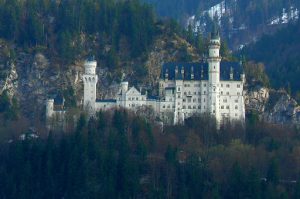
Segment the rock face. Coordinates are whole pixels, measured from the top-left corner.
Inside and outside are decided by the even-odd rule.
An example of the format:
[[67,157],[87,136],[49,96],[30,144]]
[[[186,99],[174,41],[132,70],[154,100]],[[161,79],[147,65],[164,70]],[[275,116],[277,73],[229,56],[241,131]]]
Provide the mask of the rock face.
[[300,107],[295,100],[291,98],[288,94],[284,93],[281,93],[281,95],[279,99],[275,104],[270,110],[265,112],[264,115],[265,120],[272,123],[276,123],[287,124],[285,123],[292,124],[300,124]]
[[265,111],[265,107],[269,99],[269,90],[268,88],[260,87],[256,87],[256,88],[249,90],[251,89],[246,90],[245,95],[245,101],[246,111],[250,112],[248,111],[254,110],[258,112],[258,113],[262,113]]
[[294,99],[293,99],[284,91],[271,90],[267,88],[261,87],[256,87],[255,89],[247,90],[245,94],[246,111],[249,112],[254,110],[260,114],[261,118],[268,122],[272,123],[281,124],[300,124],[300,107]]

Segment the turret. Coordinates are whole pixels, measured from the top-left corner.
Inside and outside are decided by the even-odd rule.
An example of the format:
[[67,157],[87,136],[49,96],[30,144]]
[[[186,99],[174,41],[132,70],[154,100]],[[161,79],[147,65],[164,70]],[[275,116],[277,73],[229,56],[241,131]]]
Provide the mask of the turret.
[[48,119],[52,117],[53,117],[54,111],[54,99],[48,99],[46,102],[46,119]]
[[214,116],[215,116],[217,124],[218,129],[220,127],[219,126],[221,118],[219,106],[220,100],[219,92],[220,88],[219,89],[220,77],[220,66],[221,58],[219,53],[221,44],[220,39],[219,32],[215,26],[211,34],[211,39],[209,45],[209,56],[207,60],[209,67],[209,79],[208,77],[209,83],[209,98],[210,98],[208,106],[209,113]]
[[211,58],[215,57],[213,58],[218,58],[219,56],[220,47],[221,45],[219,32],[216,27],[215,25],[214,28],[211,34],[211,39],[209,45],[209,57]]
[[86,60],[84,65],[85,69],[85,74],[91,75],[95,75],[96,73],[97,62],[93,59],[95,58],[88,58],[90,59]]
[[128,87],[129,83],[124,81],[125,82],[121,82],[121,88],[122,94],[124,94],[128,91]]
[[85,74],[83,75],[84,89],[84,109],[90,113],[91,114],[93,114],[96,110],[95,103],[96,105],[96,85],[98,81],[98,77],[96,74],[96,70],[97,64],[96,59],[95,61],[93,57],[85,61],[84,65],[85,69]]

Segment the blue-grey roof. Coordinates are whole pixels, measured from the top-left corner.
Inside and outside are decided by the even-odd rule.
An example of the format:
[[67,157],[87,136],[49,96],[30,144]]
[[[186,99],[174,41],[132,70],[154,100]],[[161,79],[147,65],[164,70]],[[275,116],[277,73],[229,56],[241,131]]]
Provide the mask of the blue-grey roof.
[[114,99],[110,99],[98,100],[97,98],[96,102],[110,103],[116,103],[116,100]]
[[64,105],[64,98],[62,94],[60,92],[59,95],[58,93],[54,99],[54,105]]
[[160,98],[157,96],[148,96],[147,99],[150,100],[158,100]]
[[[187,63],[180,63],[172,62],[170,63],[165,63],[162,68],[161,73],[161,79],[166,79],[166,73],[168,70],[168,79],[171,80],[192,80],[191,73],[193,69],[194,76],[194,80],[208,80],[208,64],[207,62]],[[241,64],[237,62],[228,62],[222,61],[220,65],[220,80],[225,81],[230,80],[230,72],[233,71],[233,80],[235,81],[239,81],[241,80],[240,75],[243,74],[243,68]],[[184,68],[184,75],[182,76],[181,69]],[[176,76],[175,74],[176,69],[178,70]]]

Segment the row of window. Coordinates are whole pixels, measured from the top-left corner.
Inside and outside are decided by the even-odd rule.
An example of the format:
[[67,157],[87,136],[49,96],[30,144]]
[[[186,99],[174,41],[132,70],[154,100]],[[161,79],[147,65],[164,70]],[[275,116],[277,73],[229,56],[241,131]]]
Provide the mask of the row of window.
[[[226,84],[226,85],[221,84],[222,89],[223,87],[230,88],[230,84]],[[191,87],[191,85],[189,84],[184,84],[184,87]],[[201,87],[201,84],[195,84],[194,87]],[[241,88],[241,84],[236,84],[237,88]],[[202,85],[205,87],[208,85],[206,83]]]
[[[130,98],[129,96],[128,100],[131,101],[136,101],[134,100],[139,101],[140,99],[139,97],[134,97]],[[141,98],[142,101],[143,99],[144,101],[144,98]]]
[[[189,96],[193,94],[196,95],[197,95],[197,92],[193,92],[193,93],[189,91],[190,92],[184,92],[184,95],[189,95]],[[219,93],[222,95],[224,95],[224,92],[222,91]],[[237,95],[239,96],[242,94],[239,92],[237,92]],[[230,95],[230,92],[226,92],[226,95]],[[204,91],[203,94],[206,95],[206,91]],[[198,95],[201,95],[201,92],[198,92]],[[215,92],[215,89],[214,90]]]
[[[198,109],[196,108],[201,109],[201,106],[198,106],[198,107],[194,105],[195,106],[189,106],[191,105],[187,106],[183,105],[183,109]],[[204,109],[206,109],[205,105],[203,108]]]
[[[230,106],[228,105],[227,104],[226,109],[230,109]],[[238,106],[236,104],[235,109],[236,110],[238,110]],[[221,109],[225,109],[225,105],[224,107],[222,104]]]
[[[197,100],[195,97],[193,100],[190,98],[186,98],[188,99],[183,99],[183,102],[189,102],[187,103],[193,102],[197,102]],[[198,97],[198,102],[201,103],[201,99],[199,98]],[[205,102],[206,101],[204,97],[203,101]]]

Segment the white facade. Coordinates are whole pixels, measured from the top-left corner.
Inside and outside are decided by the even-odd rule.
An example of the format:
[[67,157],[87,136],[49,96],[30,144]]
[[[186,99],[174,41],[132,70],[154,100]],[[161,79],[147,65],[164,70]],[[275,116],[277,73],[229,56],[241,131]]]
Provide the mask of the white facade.
[[227,62],[221,62],[221,58],[219,53],[220,47],[220,37],[215,34],[210,41],[209,50],[209,55],[207,62],[199,63],[169,63],[162,67],[162,71],[161,78],[159,82],[159,95],[157,99],[151,99],[147,98],[147,94],[143,94],[134,87],[129,88],[128,82],[122,82],[118,93],[115,99],[111,100],[96,100],[96,86],[98,78],[95,73],[96,63],[95,61],[85,63],[86,73],[83,77],[84,79],[84,105],[93,113],[100,110],[107,110],[113,108],[123,107],[128,109],[135,110],[139,107],[145,106],[152,107],[156,114],[164,121],[175,123],[183,123],[185,119],[195,114],[208,113],[216,118],[218,127],[222,122],[238,120],[245,121],[245,108],[243,92],[243,88],[245,81],[245,76],[243,72],[242,67],[239,63]]

